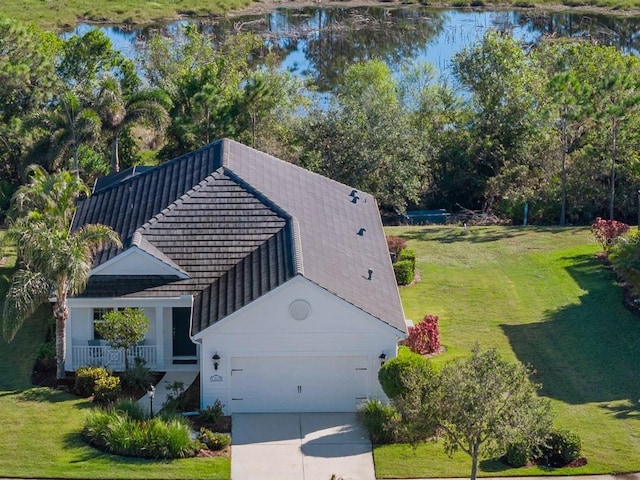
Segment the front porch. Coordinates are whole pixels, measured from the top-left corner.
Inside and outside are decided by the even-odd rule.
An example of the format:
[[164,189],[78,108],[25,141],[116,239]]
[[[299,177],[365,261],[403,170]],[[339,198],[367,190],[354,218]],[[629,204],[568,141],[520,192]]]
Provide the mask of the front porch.
[[113,371],[123,371],[125,367],[125,349],[112,348],[106,339],[100,338],[95,327],[96,323],[101,321],[101,316],[105,311],[129,307],[141,309],[149,320],[148,327],[143,340],[127,352],[129,366],[134,365],[136,358],[141,358],[147,367],[156,371],[177,371],[198,370],[199,366],[198,346],[192,342],[189,334],[192,300],[190,295],[173,298],[124,299],[116,298],[70,298],[70,316],[66,326],[66,336],[67,348],[65,362],[65,370],[74,371],[80,367],[89,365],[102,366]]

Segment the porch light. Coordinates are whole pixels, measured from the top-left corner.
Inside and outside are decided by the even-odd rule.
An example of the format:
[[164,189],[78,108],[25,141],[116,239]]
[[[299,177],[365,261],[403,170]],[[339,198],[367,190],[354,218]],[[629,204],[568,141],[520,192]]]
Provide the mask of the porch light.
[[219,362],[221,358],[218,354],[217,351],[212,357],[214,368],[214,370],[218,371]]
[[379,357],[380,361],[380,365],[383,366],[387,357],[383,350],[383,352],[379,355],[378,359]]

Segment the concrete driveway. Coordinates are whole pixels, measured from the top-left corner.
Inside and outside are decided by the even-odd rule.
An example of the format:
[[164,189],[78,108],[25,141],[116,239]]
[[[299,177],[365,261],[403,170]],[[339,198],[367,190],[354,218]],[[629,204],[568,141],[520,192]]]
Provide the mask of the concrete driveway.
[[355,413],[293,413],[289,414],[234,414],[232,418],[232,439],[231,480],[329,480],[333,475],[344,480],[374,480],[375,476],[371,445],[366,430],[358,424]]

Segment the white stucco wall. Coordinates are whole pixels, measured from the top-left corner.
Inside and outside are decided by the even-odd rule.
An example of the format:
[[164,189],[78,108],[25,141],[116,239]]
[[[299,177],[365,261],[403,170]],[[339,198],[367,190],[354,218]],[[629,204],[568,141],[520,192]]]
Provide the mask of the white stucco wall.
[[[318,358],[324,356],[339,357],[352,355],[367,358],[367,397],[385,399],[376,376],[380,366],[379,354],[383,351],[389,359],[397,354],[397,342],[402,333],[314,284],[300,275],[201,333],[196,338],[202,341],[201,354],[201,401],[203,409],[218,399],[230,409],[230,391],[231,357],[291,357],[292,361],[302,356]],[[290,305],[297,300],[305,300],[311,307],[311,314],[305,320],[295,320],[290,313]],[[221,358],[218,370],[214,370],[211,358],[217,352]]]

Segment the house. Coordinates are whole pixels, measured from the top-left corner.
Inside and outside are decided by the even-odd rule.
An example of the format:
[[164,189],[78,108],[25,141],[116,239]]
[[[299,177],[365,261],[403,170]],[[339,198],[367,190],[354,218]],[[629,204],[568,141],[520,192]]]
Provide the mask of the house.
[[219,399],[227,412],[353,411],[365,398],[384,398],[376,376],[383,361],[396,355],[398,341],[406,336],[406,326],[376,201],[370,195],[225,138],[152,169],[123,172],[98,183],[91,197],[80,202],[71,228],[94,222],[108,225],[120,234],[124,246],[101,251],[97,256],[86,290],[69,300],[70,318],[67,324],[67,370],[91,363],[105,364],[115,370],[124,368],[124,353],[99,342],[93,327],[109,309],[132,307],[143,309],[151,323],[144,342],[133,353],[145,359],[150,367],[159,371],[190,370],[200,371],[202,408]]

